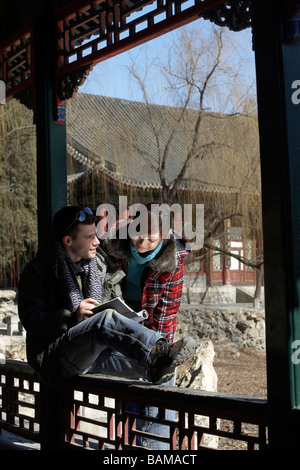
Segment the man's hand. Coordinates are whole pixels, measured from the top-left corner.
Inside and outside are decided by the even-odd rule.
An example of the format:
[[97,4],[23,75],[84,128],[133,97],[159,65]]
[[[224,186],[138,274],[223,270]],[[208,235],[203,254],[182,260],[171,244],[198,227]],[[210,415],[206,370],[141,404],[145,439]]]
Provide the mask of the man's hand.
[[79,305],[76,312],[77,316],[77,319],[78,323],[84,320],[86,315],[91,315],[94,313],[90,310],[100,303],[96,301],[97,300],[91,298],[87,298],[87,299],[82,300]]

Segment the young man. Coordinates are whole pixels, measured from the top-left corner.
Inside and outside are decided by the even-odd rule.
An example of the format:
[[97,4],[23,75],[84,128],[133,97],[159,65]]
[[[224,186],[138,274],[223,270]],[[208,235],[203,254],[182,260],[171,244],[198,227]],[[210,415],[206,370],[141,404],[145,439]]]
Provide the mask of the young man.
[[[189,336],[170,346],[160,334],[145,327],[110,309],[94,315],[91,310],[95,304],[102,302],[102,291],[101,270],[97,264],[96,255],[99,243],[96,233],[95,219],[89,207],[82,210],[76,206],[69,206],[60,210],[54,217],[53,226],[54,243],[52,248],[41,249],[36,258],[26,266],[21,276],[18,288],[18,299],[19,317],[26,331],[27,355],[28,362],[37,372],[42,380],[49,386],[57,386],[61,378],[69,378],[95,369],[95,364],[111,355],[117,359],[110,362],[110,373],[123,376],[127,374],[131,378],[147,377],[155,384],[166,382],[176,367],[186,361],[191,355],[195,347],[195,341]],[[118,359],[118,353],[129,359],[126,365],[122,360],[122,371]]]

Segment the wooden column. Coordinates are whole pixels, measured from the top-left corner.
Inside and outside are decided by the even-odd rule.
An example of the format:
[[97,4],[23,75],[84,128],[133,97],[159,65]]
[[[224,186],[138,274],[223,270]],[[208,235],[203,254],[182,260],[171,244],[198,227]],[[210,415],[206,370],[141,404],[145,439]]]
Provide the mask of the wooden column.
[[53,216],[58,209],[67,204],[67,175],[66,152],[66,123],[56,123],[55,85],[54,80],[55,75],[56,27],[54,20],[53,4],[52,0],[35,0],[34,39],[35,98],[37,143],[37,176],[38,198],[38,223],[39,245],[49,240],[52,221]]
[[[66,123],[57,124],[56,119],[55,86],[54,80],[55,72],[56,29],[54,19],[52,0],[35,0],[34,41],[35,95],[37,145],[37,180],[38,202],[38,230],[39,246],[50,243],[52,222],[53,216],[58,209],[67,204],[67,176],[66,153]],[[57,450],[59,443],[59,417],[57,393],[49,390],[45,385],[41,384],[41,450]]]
[[[296,17],[296,2],[287,2],[283,0],[253,0],[253,27],[256,64],[262,182],[263,227],[264,245],[266,329],[268,390],[268,398],[270,409],[270,445],[272,450],[298,449],[299,443],[299,420],[297,408],[300,404],[300,365],[295,359],[295,347],[300,339],[299,318],[300,283],[300,137],[299,127],[300,119],[300,104],[293,104],[293,82],[300,79],[300,43],[295,36],[294,42],[287,38],[287,26],[294,24],[299,27],[299,21]],[[287,11],[287,3],[293,7]]]

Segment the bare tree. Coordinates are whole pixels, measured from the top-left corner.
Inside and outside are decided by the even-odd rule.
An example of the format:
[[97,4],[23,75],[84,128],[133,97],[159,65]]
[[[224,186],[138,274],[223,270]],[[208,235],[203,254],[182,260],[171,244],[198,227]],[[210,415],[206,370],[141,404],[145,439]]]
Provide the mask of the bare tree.
[[[238,256],[239,261],[252,269],[261,270],[262,262],[259,153],[256,108],[256,102],[251,85],[245,79],[241,65],[243,58],[239,57],[237,45],[232,42],[240,40],[237,35],[231,36],[229,31],[210,26],[210,32],[204,30],[208,23],[196,22],[194,27],[183,28],[177,41],[166,41],[164,49],[153,59],[144,50],[133,56],[130,73],[136,88],[140,89],[144,103],[114,102],[112,109],[102,101],[99,116],[109,115],[101,120],[92,116],[97,113],[95,99],[92,100],[90,117],[86,131],[90,141],[85,140],[88,150],[88,156],[101,165],[101,188],[105,187],[105,174],[112,178],[119,172],[126,181],[126,193],[133,203],[142,196],[143,182],[149,178],[149,187],[144,192],[149,196],[153,187],[153,195],[159,186],[163,202],[170,204],[192,202],[205,204],[205,243],[201,252],[192,254],[195,259],[206,259],[219,253],[234,256],[224,244],[224,220],[230,219],[233,225],[242,227],[244,238],[258,240],[258,249],[254,258],[249,255]],[[73,131],[69,113],[68,134],[74,136],[81,131],[76,127]],[[71,104],[76,112],[76,98]],[[74,112],[74,125],[79,121]],[[124,190],[120,184],[118,193]],[[105,194],[104,199],[110,198],[109,194]],[[78,105],[79,115],[81,106],[79,101]]]
[[[132,144],[158,175],[162,189],[163,201],[171,204],[178,199],[178,192],[180,188],[202,189],[204,193],[209,191],[209,184],[212,192],[210,196],[202,196],[206,207],[205,228],[205,241],[203,249],[200,253],[194,253],[193,259],[202,259],[212,252],[235,257],[246,266],[258,270],[256,296],[259,298],[263,263],[261,226],[260,187],[260,176],[257,123],[255,98],[251,84],[245,87],[242,73],[231,52],[237,50],[232,43],[227,31],[213,27],[210,34],[203,34],[198,24],[197,28],[183,29],[179,41],[167,46],[167,54],[161,59],[148,65],[142,73],[134,61],[130,70],[132,77],[141,89],[148,112],[148,120],[156,147],[157,158],[141,146],[137,135],[132,140]],[[258,242],[256,259],[248,259],[244,256],[235,255],[221,244],[217,245],[212,241],[217,238],[223,239],[224,235],[222,228],[224,219],[229,219],[243,227],[244,236],[255,237]],[[169,102],[178,109],[167,122],[164,108],[160,117],[156,114],[160,108],[152,105],[147,79],[148,71],[155,71],[157,79],[161,82],[164,94],[168,93]],[[176,171],[170,171],[174,166],[174,148],[178,137],[183,138],[187,137],[188,143]],[[205,168],[205,173],[202,178],[198,168]],[[218,113],[211,111],[218,108]]]

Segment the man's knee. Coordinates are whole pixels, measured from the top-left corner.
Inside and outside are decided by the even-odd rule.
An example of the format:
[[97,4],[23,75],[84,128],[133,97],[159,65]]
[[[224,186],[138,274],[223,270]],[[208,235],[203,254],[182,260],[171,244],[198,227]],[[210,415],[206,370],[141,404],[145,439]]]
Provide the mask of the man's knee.
[[90,320],[95,328],[100,329],[106,324],[111,324],[112,320],[116,320],[118,315],[119,315],[115,310],[111,309],[107,309],[103,311],[98,313],[97,313],[90,318]]

